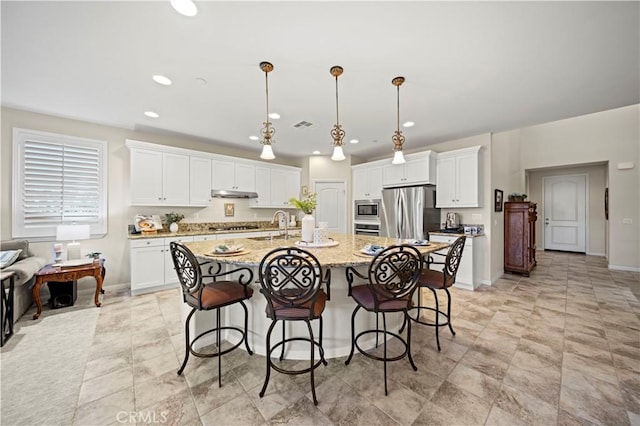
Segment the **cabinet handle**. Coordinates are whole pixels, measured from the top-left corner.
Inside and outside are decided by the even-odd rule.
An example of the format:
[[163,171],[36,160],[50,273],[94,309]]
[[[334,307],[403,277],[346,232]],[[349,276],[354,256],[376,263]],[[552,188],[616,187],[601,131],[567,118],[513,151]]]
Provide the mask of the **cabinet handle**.
[[162,197],[158,197],[158,200],[162,200]]

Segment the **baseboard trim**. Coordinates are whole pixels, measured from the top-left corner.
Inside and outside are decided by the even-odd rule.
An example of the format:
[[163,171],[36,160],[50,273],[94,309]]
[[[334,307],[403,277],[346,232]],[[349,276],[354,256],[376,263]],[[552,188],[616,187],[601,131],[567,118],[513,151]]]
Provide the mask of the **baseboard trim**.
[[609,264],[608,267],[608,269],[612,270],[625,271],[636,272],[640,272],[640,268],[638,267],[633,267],[618,265],[613,265]]
[[587,252],[586,254],[590,256],[606,257],[604,253],[599,253]]

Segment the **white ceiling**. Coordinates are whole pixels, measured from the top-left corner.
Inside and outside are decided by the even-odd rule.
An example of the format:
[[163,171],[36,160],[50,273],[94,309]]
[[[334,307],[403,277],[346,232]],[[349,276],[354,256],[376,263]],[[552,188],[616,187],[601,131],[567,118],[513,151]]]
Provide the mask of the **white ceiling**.
[[[259,152],[259,143],[248,138],[258,134],[265,117],[265,78],[257,64],[266,59],[276,67],[269,75],[270,110],[283,116],[274,122],[276,155],[306,156],[316,149],[327,155],[331,152],[330,130],[335,120],[335,82],[328,69],[339,64],[346,70],[339,79],[340,119],[348,139],[359,138],[360,144],[346,144],[345,153],[363,157],[391,155],[391,137],[396,127],[396,90],[390,80],[400,74],[407,79],[400,89],[400,121],[415,121],[415,127],[403,129],[406,150],[415,150],[430,144],[483,133],[503,131],[638,103],[640,66],[639,2],[629,2],[348,2],[205,2],[196,0],[199,14],[191,19],[175,12],[168,2],[2,2],[2,105],[130,129],[188,135]],[[173,86],[163,87],[150,80],[153,74],[167,74],[174,82]],[[314,125],[301,131],[292,126],[303,119]],[[160,119],[149,119],[142,114],[149,109],[160,113]]]

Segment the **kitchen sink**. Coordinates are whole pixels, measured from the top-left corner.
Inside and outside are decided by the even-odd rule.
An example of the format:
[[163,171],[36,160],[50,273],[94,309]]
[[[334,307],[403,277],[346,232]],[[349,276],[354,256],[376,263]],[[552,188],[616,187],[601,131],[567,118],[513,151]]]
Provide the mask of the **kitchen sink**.
[[[282,235],[277,235],[273,236],[267,236],[249,237],[248,239],[256,241],[263,241],[280,240],[284,240],[286,236]],[[289,239],[293,240],[297,237],[289,235]]]

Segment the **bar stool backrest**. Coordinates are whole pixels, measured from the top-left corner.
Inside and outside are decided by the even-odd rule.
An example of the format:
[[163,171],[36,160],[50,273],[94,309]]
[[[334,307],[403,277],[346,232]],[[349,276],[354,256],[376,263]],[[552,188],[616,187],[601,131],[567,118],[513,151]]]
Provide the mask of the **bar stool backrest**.
[[466,240],[466,236],[459,236],[450,247],[445,258],[443,273],[444,271],[445,288],[452,286],[455,282],[456,277]]
[[322,282],[322,268],[317,258],[308,251],[294,247],[276,248],[264,256],[259,267],[259,278],[261,286],[261,291],[266,297],[272,308],[283,309],[299,307],[311,302],[311,311],[313,311],[313,305],[321,288]]
[[200,294],[203,285],[201,269],[196,257],[188,248],[181,244],[176,242],[170,242],[170,248],[175,270],[182,288],[183,298],[185,302],[202,310]]
[[422,267],[422,255],[415,247],[408,245],[395,245],[387,248],[376,255],[369,266],[368,275],[369,278],[368,283],[373,291],[374,298],[378,300],[401,299],[411,296],[417,285]]

